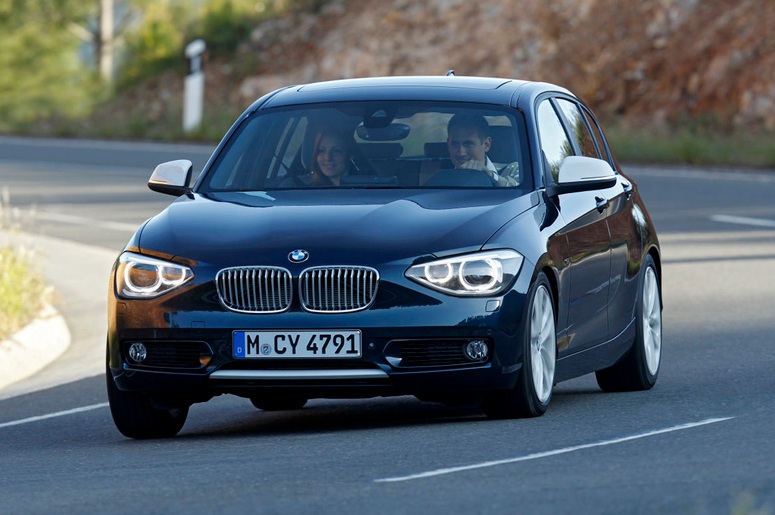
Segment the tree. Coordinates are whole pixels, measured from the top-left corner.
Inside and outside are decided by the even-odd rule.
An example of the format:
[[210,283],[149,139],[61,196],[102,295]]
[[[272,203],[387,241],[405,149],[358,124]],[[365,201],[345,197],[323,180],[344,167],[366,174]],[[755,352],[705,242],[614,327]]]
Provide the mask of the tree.
[[78,42],[67,29],[73,19],[83,20],[87,13],[82,2],[75,0],[0,0],[0,68],[3,72],[0,76],[0,130],[7,130],[21,124],[27,124],[41,118],[58,114],[66,116],[76,116],[88,111],[96,91],[96,83],[93,77],[80,63],[78,57]]
[[[143,5],[144,1],[119,0],[116,4],[115,0],[92,0],[91,4],[85,4],[87,15],[81,19],[72,19],[69,24],[69,30],[84,42],[92,46],[94,57],[94,64],[102,80],[108,84],[113,81],[115,73],[114,65],[117,41],[122,35],[129,21],[133,19],[137,11],[133,4]],[[118,10],[120,15],[116,16]]]

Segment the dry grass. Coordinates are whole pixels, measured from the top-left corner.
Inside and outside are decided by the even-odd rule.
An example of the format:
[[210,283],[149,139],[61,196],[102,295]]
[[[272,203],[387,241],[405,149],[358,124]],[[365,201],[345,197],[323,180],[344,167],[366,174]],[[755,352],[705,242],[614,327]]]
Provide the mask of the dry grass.
[[23,327],[27,323],[32,320],[39,311],[41,307],[44,284],[42,278],[30,265],[31,259],[30,252],[24,249],[16,249],[9,247],[0,248],[0,340],[4,339]]
[[660,130],[625,128],[614,126],[605,132],[613,152],[620,162],[734,166],[741,166],[767,168],[775,168],[775,133],[766,130],[750,131],[739,129],[732,131],[725,131],[718,129],[699,129],[691,126]]
[[[45,285],[41,273],[33,267],[34,252],[24,247],[14,247],[7,245],[0,248],[0,341],[13,334],[33,319],[41,309],[45,290]],[[14,231],[15,227],[7,189],[0,199],[0,230]]]

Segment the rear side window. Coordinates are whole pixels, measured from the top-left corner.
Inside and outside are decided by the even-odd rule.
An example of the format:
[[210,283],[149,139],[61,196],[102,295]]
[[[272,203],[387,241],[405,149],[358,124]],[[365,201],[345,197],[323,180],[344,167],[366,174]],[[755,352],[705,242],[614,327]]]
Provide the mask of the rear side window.
[[575,139],[583,156],[597,158],[601,157],[597,144],[586,122],[584,115],[577,104],[565,99],[556,99],[557,103],[569,124],[570,128]]
[[604,143],[602,136],[602,133],[594,117],[586,109],[582,108],[583,115],[587,121],[590,128],[593,136],[597,144],[600,151],[601,157],[611,163],[612,161]]

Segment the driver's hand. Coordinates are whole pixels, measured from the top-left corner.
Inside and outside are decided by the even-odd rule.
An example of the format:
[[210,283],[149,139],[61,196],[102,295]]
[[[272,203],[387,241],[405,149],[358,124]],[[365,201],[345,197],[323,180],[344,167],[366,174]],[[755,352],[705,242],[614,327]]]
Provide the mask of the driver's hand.
[[480,161],[472,159],[462,164],[459,168],[465,169],[480,170],[486,170],[486,164],[484,161]]

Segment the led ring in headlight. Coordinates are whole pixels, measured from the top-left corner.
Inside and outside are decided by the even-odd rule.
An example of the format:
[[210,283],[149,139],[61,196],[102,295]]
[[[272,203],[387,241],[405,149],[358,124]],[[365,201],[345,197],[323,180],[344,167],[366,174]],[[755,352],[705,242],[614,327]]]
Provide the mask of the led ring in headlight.
[[128,298],[154,298],[178,287],[184,284],[193,278],[193,273],[189,267],[128,252],[120,256],[116,275],[117,291],[120,296]]
[[523,257],[515,251],[508,249],[488,251],[442,259],[410,267],[404,274],[409,278],[425,286],[451,295],[462,296],[476,296],[497,295],[503,292],[509,286],[521,267]]
[[432,264],[425,265],[425,277],[430,281],[437,284],[443,284],[447,282],[452,278],[454,271],[452,266],[449,263],[439,264],[432,263]]
[[492,259],[478,259],[480,260],[466,261],[460,264],[458,277],[461,283],[467,290],[476,291],[489,291],[499,284],[503,282],[503,268],[499,261]]

